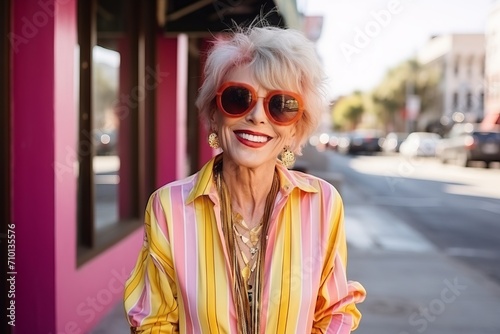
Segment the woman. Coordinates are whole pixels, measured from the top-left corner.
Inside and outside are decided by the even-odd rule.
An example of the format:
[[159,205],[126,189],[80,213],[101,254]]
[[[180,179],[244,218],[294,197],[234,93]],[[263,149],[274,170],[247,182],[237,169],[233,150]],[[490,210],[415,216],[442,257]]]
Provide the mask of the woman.
[[209,145],[223,151],[194,175],[162,187],[151,196],[146,210],[145,239],[137,264],[126,284],[125,307],[133,333],[349,333],[358,326],[360,315],[354,304],[363,300],[366,293],[360,284],[346,281],[346,243],[343,222],[343,208],[340,196],[330,184],[313,176],[286,169],[294,162],[294,157],[318,123],[324,104],[320,88],[323,83],[323,74],[312,44],[297,31],[267,27],[261,28],[254,27],[233,33],[230,38],[217,39],[208,57],[205,68],[205,80],[196,103],[202,118],[210,128]]

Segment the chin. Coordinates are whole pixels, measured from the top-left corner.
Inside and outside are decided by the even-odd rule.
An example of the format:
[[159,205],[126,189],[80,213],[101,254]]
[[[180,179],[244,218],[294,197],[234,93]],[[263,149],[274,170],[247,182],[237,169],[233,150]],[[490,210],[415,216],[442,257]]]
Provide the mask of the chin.
[[251,169],[253,169],[264,166],[268,164],[274,164],[276,159],[275,157],[270,158],[266,158],[260,157],[256,155],[253,155],[242,153],[235,155],[228,155],[229,160],[233,161],[233,163],[240,167]]

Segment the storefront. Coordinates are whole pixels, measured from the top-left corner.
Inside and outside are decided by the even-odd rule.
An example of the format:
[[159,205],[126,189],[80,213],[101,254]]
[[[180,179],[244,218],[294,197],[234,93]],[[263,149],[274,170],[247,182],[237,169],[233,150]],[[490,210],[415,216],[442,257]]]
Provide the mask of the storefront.
[[[226,28],[233,19],[239,22],[252,20],[262,10],[274,7],[276,3],[263,1],[172,1],[106,0],[83,1],[69,0],[2,1],[2,31],[9,39],[2,44],[0,64],[5,72],[0,83],[2,140],[0,154],[2,159],[1,188],[6,201],[2,203],[2,233],[8,235],[8,229],[15,231],[15,257],[13,270],[2,270],[2,281],[11,272],[15,280],[15,297],[2,298],[3,309],[14,303],[14,326],[6,325],[0,329],[2,333],[86,333],[122,298],[123,285],[135,261],[142,239],[142,214],[149,195],[156,187],[193,172],[213,154],[206,144],[202,126],[198,122],[193,102],[201,80],[202,53],[208,47],[211,34]],[[283,1],[282,9],[268,17],[272,24],[281,25],[298,19],[291,2]],[[2,243],[2,254],[6,254],[7,243]],[[9,295],[9,286],[1,294]]]

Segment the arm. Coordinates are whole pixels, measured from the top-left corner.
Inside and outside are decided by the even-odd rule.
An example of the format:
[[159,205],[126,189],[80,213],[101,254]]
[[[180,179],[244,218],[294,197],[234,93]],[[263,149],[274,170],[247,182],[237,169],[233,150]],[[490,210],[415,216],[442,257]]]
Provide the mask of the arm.
[[367,292],[364,289],[359,283],[347,281],[346,274],[347,249],[343,218],[343,204],[339,194],[336,193],[331,214],[330,231],[322,273],[320,287],[315,312],[315,316],[312,333],[330,333],[343,334],[348,333],[357,328],[361,315],[355,304],[363,301]]
[[157,334],[178,333],[178,310],[176,288],[174,279],[175,275],[173,265],[170,244],[165,232],[167,227],[159,225],[158,220],[166,224],[165,216],[160,201],[158,191],[150,197],[145,214],[145,238],[137,262],[130,276],[125,285],[124,300],[124,305],[128,321],[131,327],[131,333],[153,333]]

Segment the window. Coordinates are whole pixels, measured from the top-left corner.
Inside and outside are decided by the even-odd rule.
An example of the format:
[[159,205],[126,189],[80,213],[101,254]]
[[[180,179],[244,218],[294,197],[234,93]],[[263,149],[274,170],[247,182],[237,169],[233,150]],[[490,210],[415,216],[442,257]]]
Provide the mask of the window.
[[153,44],[138,43],[146,33],[153,30],[139,26],[139,22],[153,24],[155,20],[141,20],[139,16],[154,13],[152,7],[137,0],[95,0],[78,2],[78,35],[80,50],[80,109],[79,125],[78,234],[78,263],[84,262],[139,226],[147,197],[152,190],[152,173],[150,169],[152,165],[152,137],[146,137],[153,127],[148,120],[152,120],[154,93],[153,89],[147,90],[143,84],[145,73],[140,70],[155,62],[151,57]]
[[469,111],[472,109],[472,94],[469,90],[469,92],[467,92],[466,97],[466,110]]
[[458,107],[458,93],[456,92],[453,93],[453,98],[452,107],[454,111],[457,111]]
[[455,58],[454,68],[454,72],[457,77],[459,75],[460,61],[460,57],[457,55]]
[[472,77],[473,72],[474,62],[474,57],[475,56],[471,55],[468,60],[467,69],[469,78],[471,75]]

